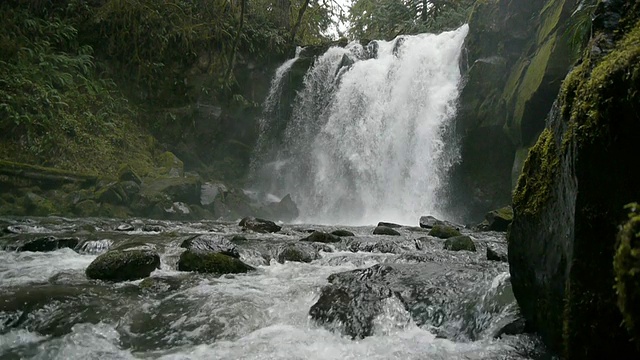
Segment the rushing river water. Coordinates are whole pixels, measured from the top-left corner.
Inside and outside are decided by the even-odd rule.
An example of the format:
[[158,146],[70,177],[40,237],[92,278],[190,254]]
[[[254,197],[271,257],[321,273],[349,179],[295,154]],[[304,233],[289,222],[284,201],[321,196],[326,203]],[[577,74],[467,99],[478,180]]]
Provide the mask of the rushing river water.
[[[397,237],[371,235],[373,227],[348,227],[357,236],[345,238],[320,252],[320,258],[309,263],[286,262],[282,264],[273,259],[279,245],[297,242],[311,229],[329,231],[337,227],[306,225],[287,225],[277,234],[260,234],[242,230],[236,223],[202,222],[167,222],[140,220],[129,221],[135,228],[129,231],[115,231],[122,222],[108,219],[75,219],[53,218],[16,219],[3,218],[0,224],[5,231],[0,240],[0,313],[0,359],[350,359],[538,359],[543,357],[542,347],[534,336],[524,334],[496,336],[505,325],[518,319],[518,311],[510,288],[507,263],[486,260],[485,247],[491,246],[503,251],[506,246],[503,233],[469,233],[478,247],[478,252],[453,252],[442,249],[442,240],[429,236],[420,228],[402,227]],[[341,332],[339,325],[318,324],[308,315],[331,274],[375,267],[378,263],[403,275],[387,281],[400,290],[407,281],[420,285],[412,290],[428,289],[429,300],[401,291],[381,302],[375,317],[371,336],[353,340]],[[232,240],[239,248],[242,260],[256,267],[256,271],[247,274],[219,276],[179,272],[176,265],[184,238],[206,233],[222,235]],[[161,255],[161,267],[144,280],[112,283],[86,279],[84,271],[97,255],[122,242],[146,244]],[[20,244],[46,236],[78,238],[78,246],[47,252],[14,251]],[[370,311],[365,301],[362,312]]]

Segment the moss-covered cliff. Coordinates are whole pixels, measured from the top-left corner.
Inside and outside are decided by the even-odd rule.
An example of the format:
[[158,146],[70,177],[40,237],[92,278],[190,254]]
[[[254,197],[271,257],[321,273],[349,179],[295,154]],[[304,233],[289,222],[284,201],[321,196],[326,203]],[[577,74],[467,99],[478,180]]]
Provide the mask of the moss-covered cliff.
[[[640,167],[635,165],[640,127],[640,114],[637,109],[640,97],[640,1],[600,1],[593,22],[593,37],[581,61],[564,81],[554,110],[550,113],[546,128],[529,154],[513,196],[514,219],[509,235],[509,260],[514,293],[531,328],[539,332],[550,347],[569,359],[600,359],[614,357],[621,359],[637,359],[640,355],[631,341],[632,335],[623,326],[623,318],[618,307],[613,264],[618,227],[627,217],[624,205],[640,198],[640,187],[637,183]],[[624,316],[636,316],[632,311]]]
[[512,186],[520,172],[524,156],[544,127],[544,119],[558,93],[561,81],[566,75],[576,57],[572,45],[579,47],[581,33],[571,26],[579,12],[574,13],[578,3],[574,0],[483,0],[477,1],[469,20],[470,31],[465,44],[467,60],[461,65],[468,68],[465,84],[460,98],[457,125],[461,139],[462,162],[453,172],[453,193],[457,195],[452,204],[455,212],[469,220],[477,220],[488,210],[499,207],[510,202]]

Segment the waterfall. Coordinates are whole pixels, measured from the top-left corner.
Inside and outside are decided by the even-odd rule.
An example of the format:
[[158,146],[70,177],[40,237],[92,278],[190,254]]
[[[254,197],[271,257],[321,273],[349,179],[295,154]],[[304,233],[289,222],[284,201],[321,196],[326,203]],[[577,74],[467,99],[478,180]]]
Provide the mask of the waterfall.
[[364,47],[354,42],[344,48],[333,47],[317,59],[305,76],[303,88],[299,91],[281,143],[270,145],[277,149],[275,157],[256,166],[253,178],[257,189],[280,196],[290,194],[300,209],[300,221],[333,224],[371,224],[381,220],[412,224],[416,223],[420,215],[429,214],[440,215],[439,206],[443,202],[438,193],[442,189],[446,171],[459,157],[456,146],[449,146],[447,136],[451,120],[455,114],[461,76],[458,61],[468,25],[454,31],[399,37],[392,41],[376,41]]

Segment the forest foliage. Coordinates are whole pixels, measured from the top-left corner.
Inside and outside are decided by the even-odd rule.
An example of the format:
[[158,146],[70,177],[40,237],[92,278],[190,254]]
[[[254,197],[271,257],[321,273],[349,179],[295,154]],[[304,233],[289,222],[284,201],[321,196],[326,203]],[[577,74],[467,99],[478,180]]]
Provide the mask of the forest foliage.
[[[471,0],[354,0],[350,12],[336,0],[4,0],[0,5],[0,158],[91,171],[109,171],[112,163],[124,153],[146,152],[145,130],[159,125],[143,115],[150,109],[185,106],[205,94],[215,103],[246,102],[236,77],[237,63],[244,59],[259,63],[276,63],[290,56],[296,44],[319,44],[347,34],[352,38],[388,38],[401,34],[442,30],[463,24]],[[207,81],[196,85],[186,80],[195,69],[207,76]],[[349,18],[352,26],[344,33],[335,30]],[[95,164],[89,167],[77,165],[89,161]]]

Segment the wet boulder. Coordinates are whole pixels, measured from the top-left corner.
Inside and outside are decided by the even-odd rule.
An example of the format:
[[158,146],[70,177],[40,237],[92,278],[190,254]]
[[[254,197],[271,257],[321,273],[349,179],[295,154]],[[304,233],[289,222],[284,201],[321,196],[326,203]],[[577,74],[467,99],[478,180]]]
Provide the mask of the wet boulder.
[[508,261],[508,256],[506,252],[500,249],[491,246],[487,246],[486,252],[487,260],[493,261],[506,262]]
[[340,237],[351,237],[356,235],[352,232],[347,230],[342,229],[338,229],[331,232],[331,234]]
[[282,245],[277,249],[276,256],[276,260],[280,263],[284,263],[285,261],[300,262],[308,263],[321,257],[319,254],[318,249],[310,244],[300,243],[290,243]]
[[236,258],[240,257],[239,252],[235,245],[225,238],[221,236],[213,234],[205,234],[184,240],[181,244],[180,247],[196,252],[220,253],[229,256]]
[[[389,301],[398,301],[418,326],[428,325],[439,326],[446,322],[448,316],[454,317],[460,316],[454,308],[464,308],[464,298],[473,284],[480,283],[486,275],[482,272],[467,270],[463,273],[456,269],[433,263],[420,263],[416,264],[380,264],[364,269],[359,269],[331,275],[328,279],[329,284],[323,287],[319,299],[310,309],[309,314],[314,321],[331,329],[337,329],[347,336],[358,339],[373,335],[376,324],[376,319],[384,310]],[[457,329],[462,333],[477,325],[471,318]],[[451,281],[451,274],[456,274],[456,281]]]
[[415,246],[413,242],[406,242],[376,237],[371,238],[357,238],[348,242],[347,249],[352,252],[388,253],[399,254],[409,251],[415,250]]
[[290,195],[288,194],[277,203],[271,206],[271,212],[275,218],[284,221],[291,221],[295,219],[299,216],[299,210],[297,206],[293,201]]
[[339,242],[341,241],[340,237],[332,234],[318,231],[314,231],[313,233],[306,237],[300,240],[301,241],[311,242],[328,243],[334,243]]
[[511,206],[505,206],[505,207],[488,212],[485,216],[485,223],[487,230],[494,231],[507,231],[508,227],[513,221],[513,210]]
[[383,235],[396,236],[400,236],[401,234],[397,231],[389,227],[385,226],[381,226],[379,225],[374,229],[373,234],[376,235]]
[[475,244],[472,239],[468,236],[461,235],[463,236],[456,236],[448,238],[444,243],[444,249],[452,251],[470,251],[475,252],[476,248]]
[[44,252],[53,251],[64,248],[68,248],[73,249],[80,243],[79,239],[74,237],[60,238],[53,236],[47,236],[34,239],[28,240],[24,243],[20,245],[16,248],[16,251]]
[[85,272],[88,278],[109,281],[127,281],[140,279],[148,277],[154,270],[160,267],[160,257],[156,252],[146,249],[131,248],[123,250],[112,250],[97,257],[89,266]]
[[402,226],[402,225],[394,223],[386,222],[379,222],[377,225],[378,227],[383,226],[381,227],[394,228],[401,228]]
[[243,229],[252,231],[260,233],[272,233],[280,231],[281,227],[277,225],[272,221],[253,217],[245,217],[240,221],[239,226],[243,227]]
[[434,217],[429,215],[430,216],[422,216],[420,219],[420,227],[423,228],[430,229],[434,227],[435,225],[440,224],[443,222],[439,220]]
[[187,250],[181,254],[178,263],[178,271],[209,273],[221,275],[225,274],[246,273],[256,269],[251,266],[246,264],[238,258],[215,252],[206,252]]
[[443,239],[447,239],[451,237],[460,236],[462,235],[459,230],[451,226],[450,226],[443,224],[437,224],[432,227],[432,228],[429,233],[429,235]]

